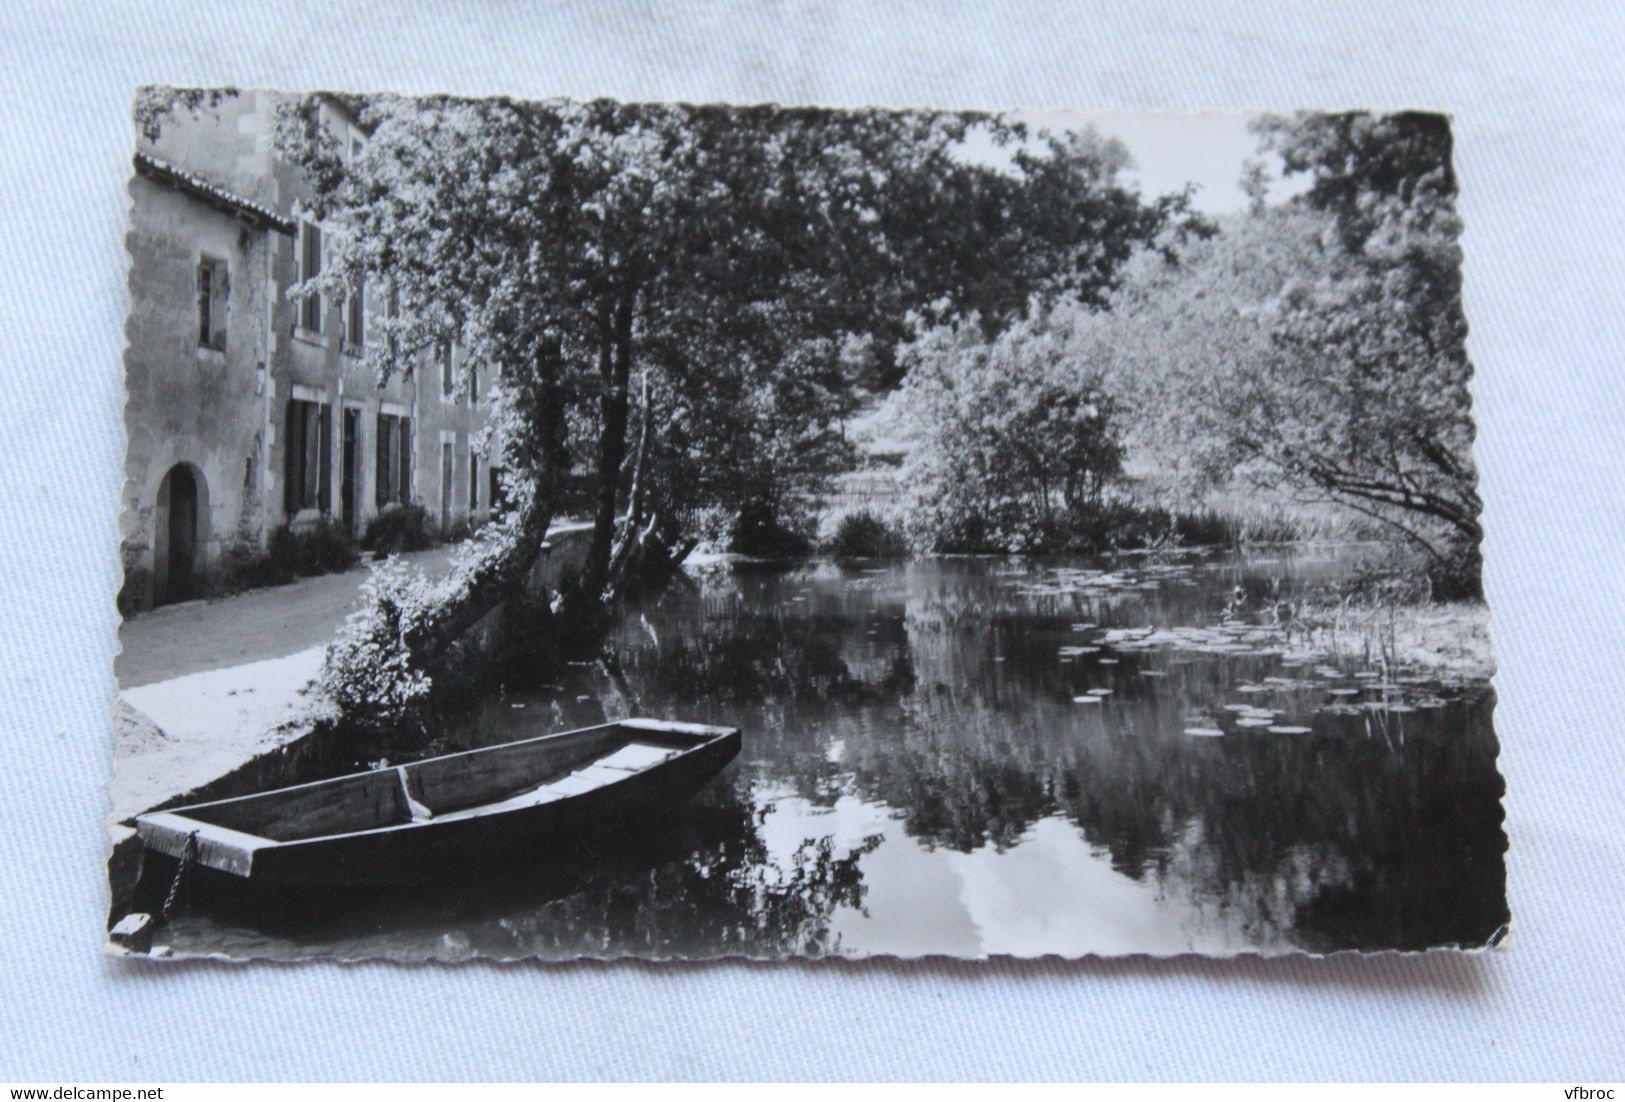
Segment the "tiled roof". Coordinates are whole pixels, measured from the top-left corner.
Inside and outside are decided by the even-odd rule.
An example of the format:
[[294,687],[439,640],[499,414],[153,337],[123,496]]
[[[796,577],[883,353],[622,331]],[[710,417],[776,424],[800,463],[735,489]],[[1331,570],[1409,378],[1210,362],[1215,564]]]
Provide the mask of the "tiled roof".
[[151,155],[139,151],[133,156],[136,171],[177,188],[229,213],[289,235],[294,233],[295,226],[292,219],[281,214],[269,206],[243,197]]

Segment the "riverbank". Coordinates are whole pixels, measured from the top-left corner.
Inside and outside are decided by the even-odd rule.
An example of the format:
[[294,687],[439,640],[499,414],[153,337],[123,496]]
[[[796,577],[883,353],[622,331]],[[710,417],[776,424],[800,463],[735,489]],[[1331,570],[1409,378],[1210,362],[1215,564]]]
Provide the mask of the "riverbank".
[[[114,662],[120,697],[116,708],[114,778],[111,786],[112,824],[195,791],[299,741],[331,715],[331,706],[311,689],[327,645],[362,599],[361,589],[370,572],[364,564],[343,573],[300,579],[288,585],[166,607],[124,620],[119,630],[120,652]],[[556,588],[562,574],[578,568],[586,550],[591,524],[562,523],[549,530],[550,553],[535,566],[537,582]],[[457,548],[448,545],[399,556],[410,567],[432,577],[447,571]]]
[[1358,660],[1367,665],[1382,663],[1391,668],[1451,678],[1489,680],[1496,670],[1490,639],[1488,606],[1481,602],[1431,602],[1413,605],[1394,604],[1311,607],[1302,611],[1298,620],[1305,626],[1311,646],[1343,659]]
[[[165,607],[123,620],[119,632],[120,651],[114,662],[120,691],[114,717],[114,772],[110,790],[110,822],[115,825],[148,808],[174,800],[304,737],[328,711],[308,690],[319,669],[325,644],[359,602],[367,567],[360,565],[343,573],[300,579],[287,585]],[[431,573],[445,570],[453,548],[441,547],[402,556],[415,567]]]

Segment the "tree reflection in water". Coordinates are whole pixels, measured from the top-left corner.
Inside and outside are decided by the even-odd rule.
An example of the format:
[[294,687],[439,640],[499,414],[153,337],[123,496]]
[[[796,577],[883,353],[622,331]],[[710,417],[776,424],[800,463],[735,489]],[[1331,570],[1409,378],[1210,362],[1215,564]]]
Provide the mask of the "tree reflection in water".
[[[1151,589],[1056,586],[1054,568],[987,560],[942,560],[858,573],[830,567],[712,574],[699,587],[672,587],[632,608],[609,641],[609,662],[576,669],[565,683],[490,699],[452,737],[472,745],[635,713],[744,727],[742,757],[703,794],[650,826],[469,882],[344,901],[335,908],[206,912],[179,920],[173,940],[181,951],[394,957],[753,956],[873,952],[1084,951],[1090,948],[1403,948],[1486,943],[1506,921],[1500,799],[1490,688],[1480,684],[1432,690],[1446,702],[1410,712],[1334,707],[1324,685],[1282,686],[1267,698],[1307,734],[1230,729],[1221,739],[1186,736],[1192,716],[1217,716],[1263,678],[1283,674],[1279,654],[1061,650],[1105,627],[1208,624],[1238,581],[1340,570],[1336,562],[1215,563]],[[1104,703],[1075,703],[1090,690],[1111,690]]]
[[838,907],[861,907],[864,890],[858,862],[879,844],[878,837],[841,854],[830,837],[807,838],[789,853],[771,853],[759,831],[761,814],[733,788],[718,789],[715,801],[661,822],[656,844],[641,846],[619,839],[607,849],[589,848],[546,903],[536,906],[534,898],[515,899],[516,909],[497,923],[510,940],[481,948],[490,956],[603,956],[822,955],[830,950],[830,917]]
[[[1238,699],[1236,686],[1282,672],[1278,654],[1123,654],[1060,661],[1059,648],[1078,638],[1072,624],[1196,623],[1236,583],[1237,569],[1196,574],[1194,585],[1089,596],[1027,597],[979,561],[915,565],[883,576],[841,577],[828,570],[722,576],[700,595],[668,593],[641,611],[660,622],[659,644],[629,631],[616,641],[620,660],[645,709],[742,723],[749,731],[744,769],[759,781],[828,808],[843,793],[891,810],[903,832],[925,847],[996,855],[1017,846],[1039,820],[1061,815],[1125,877],[1153,882],[1169,902],[1230,924],[1261,946],[1284,941],[1314,950],[1485,943],[1506,920],[1499,779],[1488,686],[1457,687],[1446,704],[1421,711],[1327,715],[1325,690],[1304,690],[1295,701],[1309,735],[1238,731],[1218,740],[1186,737],[1189,716],[1214,713]],[[1111,689],[1107,703],[1084,707],[1072,700],[1089,688]]]
[[828,836],[808,838],[786,852],[772,852],[760,832],[763,813],[746,784],[719,784],[690,804],[637,832],[614,832],[541,856],[531,865],[518,862],[430,886],[331,893],[296,900],[245,892],[224,881],[211,882],[205,904],[176,917],[166,932],[178,952],[228,951],[235,956],[389,956],[411,959],[620,957],[821,955],[833,951],[830,916],[839,908],[861,908],[865,889],[858,863],[881,843],[878,836],[843,850]]

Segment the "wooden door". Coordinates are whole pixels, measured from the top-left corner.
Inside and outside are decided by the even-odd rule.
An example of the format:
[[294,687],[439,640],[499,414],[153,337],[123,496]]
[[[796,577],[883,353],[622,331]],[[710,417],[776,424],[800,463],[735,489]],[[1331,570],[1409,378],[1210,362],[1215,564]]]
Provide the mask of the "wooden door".
[[198,495],[195,479],[187,467],[178,464],[168,473],[167,562],[166,592],[161,596],[164,602],[186,601],[195,595],[198,509]]

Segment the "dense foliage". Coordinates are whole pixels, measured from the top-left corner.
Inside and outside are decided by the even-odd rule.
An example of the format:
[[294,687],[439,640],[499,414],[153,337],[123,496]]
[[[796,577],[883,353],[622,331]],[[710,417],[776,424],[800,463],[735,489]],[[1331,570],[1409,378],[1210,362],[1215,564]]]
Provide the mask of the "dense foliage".
[[[1183,196],[1148,204],[1114,181],[1125,160],[1121,147],[1086,134],[1058,141],[980,114],[545,102],[378,99],[350,104],[371,134],[363,150],[342,150],[322,121],[327,97],[290,105],[279,120],[278,146],[312,181],[311,213],[334,221],[340,254],[304,293],[343,297],[368,282],[386,287],[391,305],[367,351],[378,374],[407,373],[444,341],[458,342],[460,371],[488,368],[494,436],[514,510],[506,548],[480,561],[482,573],[408,634],[412,652],[430,660],[515,586],[572,486],[596,527],[581,582],[557,606],[589,608],[614,594],[628,562],[679,558],[693,541],[692,518],[718,506],[747,522],[735,529],[772,528],[849,457],[840,431],[860,380],[881,381],[911,315],[937,321],[973,311],[990,333],[1039,293],[1102,297],[1125,258],[1184,213]],[[975,163],[959,154],[973,126],[1017,147],[1010,170]]]
[[1110,377],[1110,352],[1100,339],[1104,331],[1097,316],[1076,303],[1054,310],[1038,310],[989,341],[974,321],[929,329],[907,349],[908,377],[895,399],[915,437],[904,471],[913,536],[923,546],[945,551],[1042,550],[1064,545],[1088,514],[1099,509],[1105,484],[1120,471],[1124,453],[1116,389]]
[[908,349],[900,418],[917,443],[908,469],[912,522],[919,542],[947,550],[1024,550],[1079,543],[1089,533],[1111,532],[1114,508],[1131,521],[1141,513],[1107,501],[1101,491],[1130,453],[1139,460],[1143,482],[1197,505],[1206,492],[1232,483],[1302,502],[1328,501],[1392,527],[1429,555],[1439,595],[1476,593],[1479,501],[1471,458],[1472,429],[1448,128],[1437,116],[1316,115],[1262,120],[1260,138],[1289,172],[1310,176],[1302,196],[1224,221],[1216,234],[1161,240],[1123,265],[1113,291],[1100,302],[1077,296],[989,338],[963,323],[930,329]]
[[1240,471],[1256,485],[1288,487],[1332,500],[1397,528],[1435,560],[1437,574],[1457,590],[1475,591],[1480,505],[1471,457],[1470,376],[1460,298],[1460,257],[1447,129],[1439,117],[1355,115],[1268,119],[1261,128],[1267,144],[1281,152],[1288,172],[1309,172],[1312,187],[1298,200],[1242,218],[1215,238],[1188,246],[1177,265],[1147,264],[1116,303],[1123,347],[1163,430],[1162,443],[1213,479]]
[[900,558],[907,555],[909,549],[905,536],[890,524],[887,519],[871,509],[861,508],[843,516],[838,523],[827,550],[838,559],[879,558]]
[[377,560],[393,554],[416,551],[430,547],[436,542],[438,534],[425,506],[415,502],[408,504],[391,504],[383,509],[367,523],[360,543],[361,549],[368,552]]

